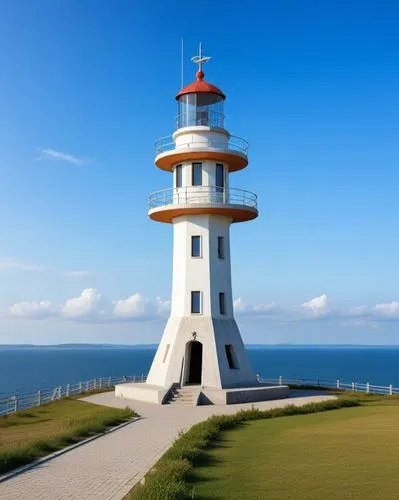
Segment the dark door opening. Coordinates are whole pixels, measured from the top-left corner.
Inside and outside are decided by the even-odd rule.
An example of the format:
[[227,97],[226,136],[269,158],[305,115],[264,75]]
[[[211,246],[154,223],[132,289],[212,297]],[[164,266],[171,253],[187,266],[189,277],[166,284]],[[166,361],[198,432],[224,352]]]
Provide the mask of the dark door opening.
[[203,347],[201,343],[197,341],[191,341],[188,346],[188,359],[189,363],[188,370],[188,374],[186,382],[188,384],[201,384],[202,378],[202,355]]

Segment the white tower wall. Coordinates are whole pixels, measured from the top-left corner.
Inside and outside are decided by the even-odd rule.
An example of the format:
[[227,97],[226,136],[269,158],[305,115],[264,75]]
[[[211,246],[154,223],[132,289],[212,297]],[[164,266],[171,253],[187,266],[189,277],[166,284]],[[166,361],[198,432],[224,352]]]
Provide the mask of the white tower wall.
[[[172,301],[170,317],[147,379],[148,384],[167,386],[173,383],[185,384],[187,380],[188,361],[187,344],[194,340],[201,342],[203,347],[201,385],[210,388],[226,388],[252,385],[256,383],[256,378],[251,368],[238,328],[234,319],[231,280],[230,245],[230,229],[231,219],[223,216],[206,215],[178,216],[173,222],[174,235]],[[201,311],[198,315],[191,313],[191,291],[201,291]],[[191,257],[191,236],[201,236],[201,257]],[[225,345],[230,345],[235,364],[234,368],[229,368]],[[218,258],[218,237],[224,237],[224,258]],[[219,293],[224,293],[225,315],[220,313]]]

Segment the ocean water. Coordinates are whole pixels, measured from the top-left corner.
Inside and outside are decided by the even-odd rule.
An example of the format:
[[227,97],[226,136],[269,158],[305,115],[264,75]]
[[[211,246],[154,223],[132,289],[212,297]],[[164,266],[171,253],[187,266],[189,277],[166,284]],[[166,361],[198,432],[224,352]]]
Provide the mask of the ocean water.
[[[99,377],[147,374],[155,352],[155,348],[119,347],[106,347],[64,348],[51,347],[49,348],[0,348],[0,395],[9,395],[30,392],[40,389],[50,389],[58,385],[72,384]],[[252,347],[248,346],[247,350],[255,372],[266,378],[276,378],[280,375],[287,378],[305,378],[325,380],[339,380],[350,383],[354,381],[386,386],[390,384],[399,388],[399,347],[334,347],[276,346]]]

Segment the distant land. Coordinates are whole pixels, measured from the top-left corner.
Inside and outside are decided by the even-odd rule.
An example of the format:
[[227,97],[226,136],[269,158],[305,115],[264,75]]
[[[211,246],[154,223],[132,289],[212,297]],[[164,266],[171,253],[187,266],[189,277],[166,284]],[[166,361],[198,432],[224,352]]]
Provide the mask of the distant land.
[[[37,345],[35,344],[0,344],[0,349],[66,349],[91,349],[95,348],[118,349],[130,348],[139,349],[156,349],[159,344],[106,344],[84,343],[71,343],[69,344]],[[248,349],[283,348],[301,349],[304,348],[317,348],[321,349],[330,348],[399,348],[399,345],[388,345],[356,344],[298,344],[283,343],[279,344],[245,344]]]

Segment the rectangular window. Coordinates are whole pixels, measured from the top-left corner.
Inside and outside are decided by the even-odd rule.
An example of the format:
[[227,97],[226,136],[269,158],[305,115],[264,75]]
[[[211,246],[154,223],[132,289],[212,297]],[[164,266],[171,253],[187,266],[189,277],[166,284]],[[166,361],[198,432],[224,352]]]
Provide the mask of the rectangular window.
[[228,363],[230,369],[238,369],[238,365],[235,358],[234,352],[233,345],[225,345],[225,350]]
[[219,236],[218,239],[218,257],[219,259],[223,259],[225,258],[224,247],[224,237]]
[[192,186],[201,186],[202,184],[202,163],[193,163],[192,166]]
[[164,364],[167,358],[168,353],[170,346],[170,344],[167,344],[163,360],[163,362]]
[[192,236],[191,239],[191,256],[194,257],[201,257],[201,236]]
[[175,187],[178,188],[182,187],[182,165],[177,165],[175,168]]
[[223,293],[219,293],[219,308],[221,316],[226,314],[225,303],[225,294]]
[[223,192],[224,186],[224,168],[222,164],[216,164],[216,191],[219,192]]
[[191,313],[194,314],[200,314],[201,312],[201,292],[199,291],[192,291],[191,294]]

